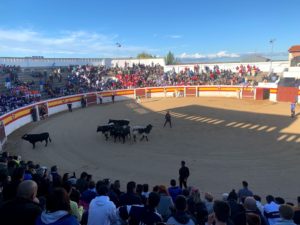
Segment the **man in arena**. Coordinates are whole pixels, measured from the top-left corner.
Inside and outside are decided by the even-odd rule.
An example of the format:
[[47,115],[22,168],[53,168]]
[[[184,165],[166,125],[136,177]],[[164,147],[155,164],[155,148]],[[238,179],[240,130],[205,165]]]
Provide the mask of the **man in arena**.
[[291,118],[294,118],[295,117],[295,113],[296,103],[295,102],[291,102],[290,106],[291,114]]
[[169,112],[168,110],[165,116],[165,119],[164,128],[168,122],[170,126],[171,129],[172,127],[171,120],[171,116]]
[[190,174],[189,169],[186,165],[185,167],[185,161],[181,161],[181,168],[179,170],[179,184],[181,189],[184,185],[185,188],[187,188],[187,180]]

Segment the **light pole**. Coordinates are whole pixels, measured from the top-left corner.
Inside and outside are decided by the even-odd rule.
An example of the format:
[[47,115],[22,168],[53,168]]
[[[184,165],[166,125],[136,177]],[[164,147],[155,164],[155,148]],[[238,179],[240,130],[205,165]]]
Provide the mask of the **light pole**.
[[273,72],[272,63],[272,59],[274,47],[274,42],[277,40],[273,38],[272,39],[271,38],[269,42],[271,45],[271,50],[270,65],[270,74],[274,73]]

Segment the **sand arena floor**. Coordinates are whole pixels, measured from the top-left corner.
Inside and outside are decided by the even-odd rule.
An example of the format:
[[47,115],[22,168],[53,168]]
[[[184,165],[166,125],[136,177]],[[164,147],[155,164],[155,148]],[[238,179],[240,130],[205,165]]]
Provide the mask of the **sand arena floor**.
[[[293,119],[289,117],[289,104],[264,101],[243,100],[223,98],[206,98],[177,98],[150,99],[139,105],[132,101],[127,101],[111,104],[93,106],[88,108],[75,110],[71,113],[65,112],[51,117],[46,120],[24,126],[9,136],[6,150],[22,155],[25,160],[32,160],[46,166],[57,165],[61,172],[76,172],[79,177],[81,170],[93,174],[95,180],[102,178],[120,179],[124,183],[130,180],[134,180],[138,183],[148,183],[152,186],[158,184],[168,185],[171,178],[178,178],[178,171],[181,160],[185,160],[191,172],[188,184],[198,186],[202,192],[209,191],[218,196],[224,192],[229,192],[233,188],[238,189],[242,180],[248,180],[251,190],[263,196],[270,193],[276,196],[282,196],[293,202],[300,193],[300,181],[299,177],[300,161],[300,125],[299,118]],[[96,133],[97,126],[107,123],[109,118],[118,119],[129,119],[132,125],[146,125],[151,123],[154,127],[149,137],[149,142],[144,141],[135,143],[128,141],[124,144],[105,140],[101,133]],[[40,142],[34,150],[29,143],[20,139],[24,133],[39,133],[49,131],[52,141],[46,149]],[[171,110],[174,128],[163,128],[165,110]]]

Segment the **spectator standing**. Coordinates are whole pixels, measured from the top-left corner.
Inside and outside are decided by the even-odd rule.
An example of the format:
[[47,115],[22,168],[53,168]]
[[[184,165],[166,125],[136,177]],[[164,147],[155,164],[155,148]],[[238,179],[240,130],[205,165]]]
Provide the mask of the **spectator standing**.
[[160,201],[157,207],[158,214],[159,213],[162,217],[165,222],[170,216],[171,214],[171,208],[175,207],[174,206],[172,199],[169,195],[165,186],[161,185],[160,184],[159,189]]
[[280,219],[279,209],[279,205],[275,203],[274,197],[270,195],[269,194],[266,198],[267,204],[265,204],[264,209],[264,215],[267,219],[269,223],[269,225],[275,225]]
[[160,222],[162,222],[162,218],[160,214],[156,212],[156,208],[158,205],[160,201],[160,197],[158,193],[152,192],[149,195],[148,204],[144,206],[133,205],[131,206],[123,206],[119,208],[119,214],[122,220],[127,221],[129,225],[143,224],[150,225],[154,225]]
[[109,225],[114,224],[117,220],[117,213],[115,204],[111,201],[107,195],[108,193],[108,188],[104,183],[103,181],[98,181],[96,187],[97,192],[98,196],[92,200],[89,207],[88,218],[88,225]]
[[249,196],[253,196],[253,192],[252,191],[248,189],[248,182],[246,181],[242,181],[242,184],[243,188],[238,191],[238,195],[240,203],[243,200],[241,199]]
[[187,180],[190,174],[189,169],[186,165],[185,167],[185,161],[181,161],[181,168],[179,170],[179,182],[180,188],[184,187],[187,188]]
[[178,195],[175,201],[175,208],[176,210],[174,214],[167,220],[167,224],[178,225],[195,225],[194,221],[191,218],[186,211],[187,206],[187,202],[185,197],[181,195]]
[[176,180],[174,179],[173,178],[170,182],[171,187],[168,188],[168,191],[170,195],[172,198],[173,202],[175,202],[177,196],[182,194],[182,189],[178,186],[176,184]]
[[131,181],[127,183],[127,192],[121,195],[120,198],[120,206],[129,205],[140,205],[142,204],[142,200],[141,199],[136,193],[136,183],[133,181]]

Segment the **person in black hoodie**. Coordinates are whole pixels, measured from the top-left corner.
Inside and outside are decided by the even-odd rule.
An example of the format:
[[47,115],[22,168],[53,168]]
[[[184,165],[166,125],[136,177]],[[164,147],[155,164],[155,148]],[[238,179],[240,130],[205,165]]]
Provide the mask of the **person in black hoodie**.
[[42,210],[39,205],[36,197],[38,188],[36,182],[29,180],[20,183],[18,187],[17,192],[16,198],[5,203],[1,206],[0,211],[0,225],[14,225],[18,224],[35,225],[35,221],[37,217],[41,214]]
[[194,221],[191,218],[186,211],[187,206],[187,202],[185,197],[181,195],[179,195],[176,197],[175,204],[175,208],[176,210],[171,217],[167,220],[167,224],[178,225],[195,225]]

